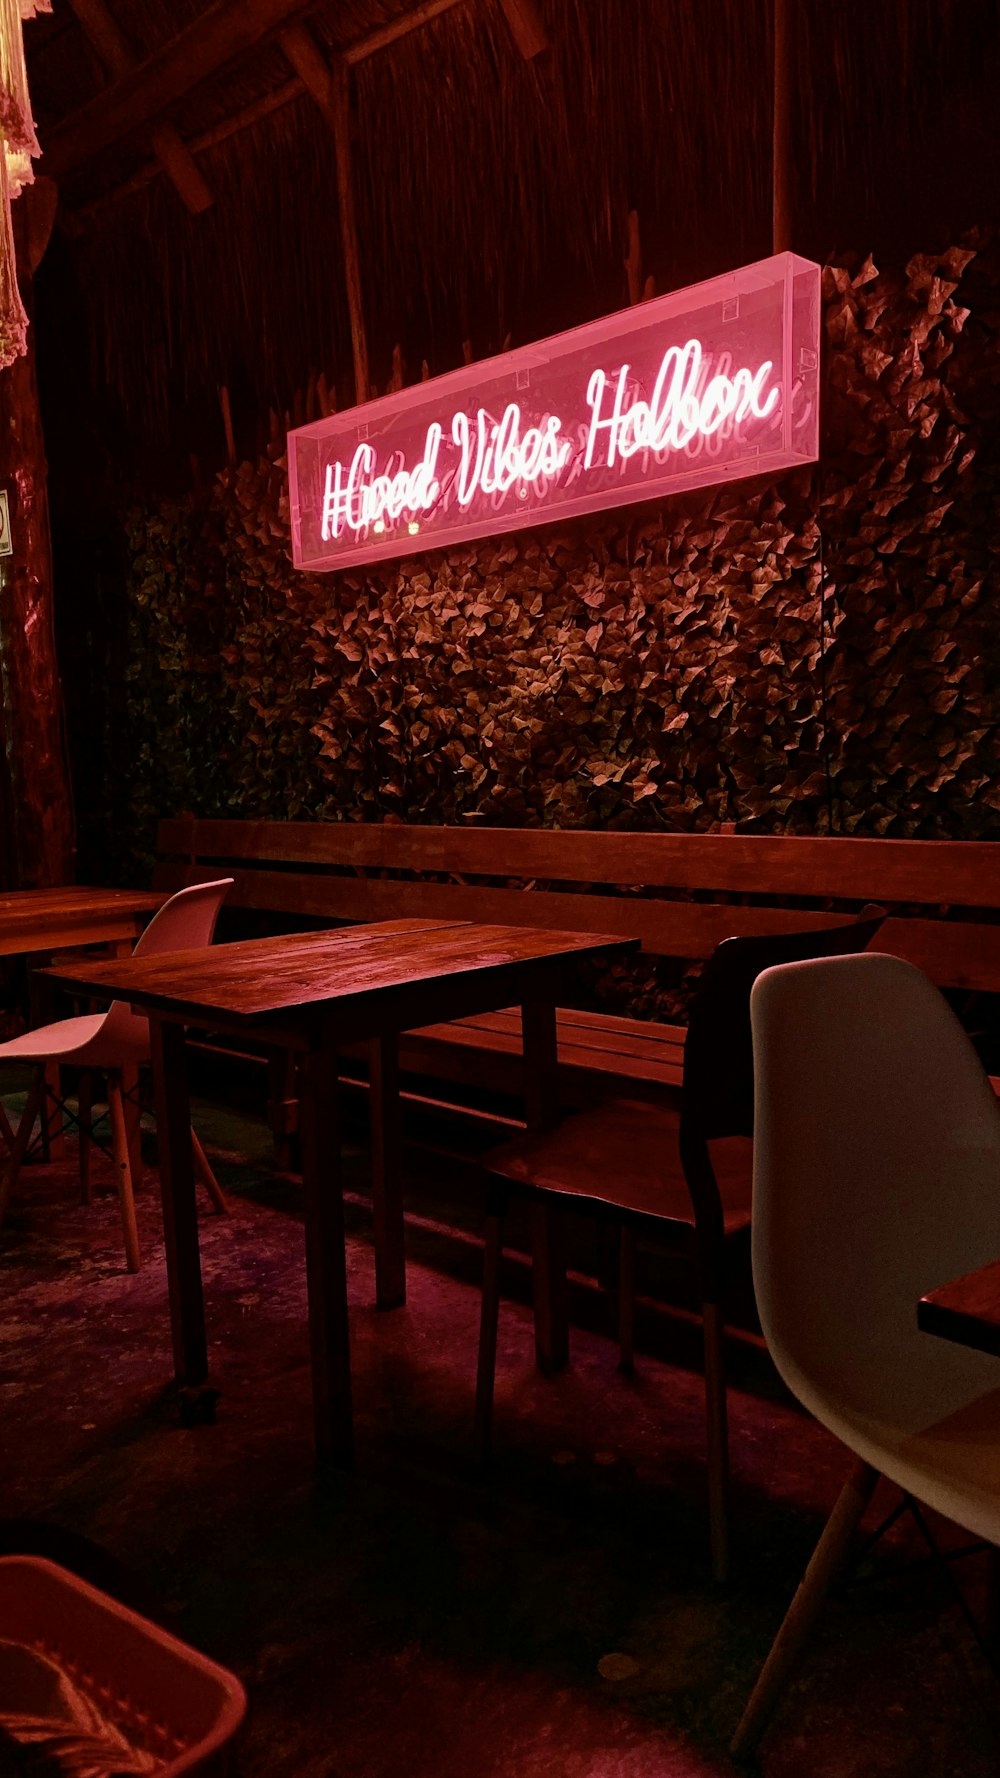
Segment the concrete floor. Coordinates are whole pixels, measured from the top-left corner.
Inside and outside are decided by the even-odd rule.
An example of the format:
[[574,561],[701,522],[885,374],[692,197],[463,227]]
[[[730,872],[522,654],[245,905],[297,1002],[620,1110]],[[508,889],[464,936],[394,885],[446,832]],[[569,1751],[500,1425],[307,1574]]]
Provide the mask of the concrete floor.
[[[264,1126],[249,1114],[204,1104],[198,1119],[233,1203],[230,1219],[203,1218],[203,1250],[212,1362],[221,1394],[216,1427],[182,1430],[171,1398],[169,1341],[155,1179],[148,1173],[139,1204],[145,1263],[137,1278],[125,1273],[108,1166],[93,1206],[76,1202],[75,1159],[25,1169],[2,1237],[0,1351],[3,1457],[0,1547],[50,1553],[153,1616],[242,1676],[251,1700],[238,1766],[244,1778],[718,1778],[734,1771],[725,1744],[846,1469],[844,1452],[789,1402],[752,1337],[734,1342],[732,1412],[734,1577],[725,1591],[711,1583],[706,1556],[701,1394],[688,1322],[646,1315],[658,1356],[640,1355],[635,1377],[620,1376],[612,1343],[586,1327],[574,1333],[572,1369],[552,1382],[535,1373],[527,1304],[506,1304],[501,1323],[495,1468],[485,1481],[469,1461],[478,1301],[474,1244],[439,1232],[426,1211],[436,1186],[432,1168],[413,1187],[407,1308],[377,1313],[362,1155],[355,1156],[349,1261],[358,1433],[355,1472],[317,1484],[311,1454],[300,1200],[294,1178],[271,1176]],[[833,1600],[760,1754],[765,1778],[996,1778],[1000,1691],[936,1571],[899,1572],[922,1549],[902,1524],[862,1567],[860,1580]],[[976,1605],[984,1599],[981,1557],[957,1565]]]

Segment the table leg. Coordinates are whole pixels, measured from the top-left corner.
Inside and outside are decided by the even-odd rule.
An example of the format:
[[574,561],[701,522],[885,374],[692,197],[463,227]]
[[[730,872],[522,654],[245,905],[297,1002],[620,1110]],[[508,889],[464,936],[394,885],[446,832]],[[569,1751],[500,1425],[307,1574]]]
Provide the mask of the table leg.
[[300,1138],[305,1217],[306,1266],[316,1455],[346,1466],[352,1461],[353,1433],[345,1241],[337,1089],[337,1059],[334,1047],[323,1046],[299,1057]]
[[159,1169],[175,1373],[181,1389],[197,1391],[207,1380],[207,1353],[194,1174],[190,1129],[190,1112],[183,1027],[150,1016],[150,1029]]
[[[569,1360],[568,1295],[564,1247],[558,1214],[545,1204],[535,1204],[530,1211],[533,1259],[533,1286],[536,1356],[539,1367],[547,1375],[565,1367]],[[538,1128],[558,1114],[558,1063],[555,1006],[548,1002],[531,1002],[521,1005],[526,1114],[529,1128]]]
[[368,1044],[369,1062],[372,1180],[377,1306],[381,1309],[390,1309],[405,1304],[406,1293],[399,1086],[398,1038],[394,1033],[373,1040]]

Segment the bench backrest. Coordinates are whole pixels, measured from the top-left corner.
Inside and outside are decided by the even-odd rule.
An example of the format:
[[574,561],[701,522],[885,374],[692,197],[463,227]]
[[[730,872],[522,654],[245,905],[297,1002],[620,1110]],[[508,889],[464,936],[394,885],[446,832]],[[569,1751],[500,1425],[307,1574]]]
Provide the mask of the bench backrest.
[[862,839],[839,837],[672,834],[605,831],[178,818],[160,822],[156,887],[172,889],[223,874],[235,877],[226,905],[340,923],[411,916],[598,931],[640,938],[648,953],[688,959],[706,959],[724,938],[815,929],[838,924],[868,901],[887,910],[876,945],[919,965],[941,986],[1000,992],[1000,845],[991,842]]

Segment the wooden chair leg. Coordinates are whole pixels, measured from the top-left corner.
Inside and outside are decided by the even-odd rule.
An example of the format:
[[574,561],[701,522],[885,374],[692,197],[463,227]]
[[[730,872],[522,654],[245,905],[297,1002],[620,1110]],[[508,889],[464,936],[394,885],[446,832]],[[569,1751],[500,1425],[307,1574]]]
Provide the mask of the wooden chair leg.
[[724,1583],[729,1579],[728,1489],[728,1436],[724,1349],[724,1320],[721,1306],[713,1301],[702,1304],[703,1327],[710,1540],[713,1577],[717,1582]]
[[135,1273],[140,1269],[140,1256],[127,1130],[122,1099],[121,1080],[115,1072],[109,1072],[107,1086],[114,1161],[118,1177],[118,1187],[127,1266],[130,1272]]
[[729,1748],[734,1758],[748,1758],[753,1754],[761,1738],[802,1645],[815,1620],[829,1586],[843,1564],[851,1542],[879,1479],[877,1471],[859,1459],[843,1488],[772,1647]]
[[78,1091],[78,1122],[79,1142],[78,1149],[80,1192],[80,1200],[82,1204],[92,1203],[91,1161],[92,1150],[93,1070],[83,1069],[80,1075]]
[[987,1569],[986,1608],[985,1613],[985,1630],[988,1637],[1000,1640],[1000,1548],[991,1545],[986,1551]]
[[141,1120],[142,1112],[139,1088],[139,1069],[131,1063],[121,1073],[123,1104],[129,1146],[130,1164],[134,1191],[138,1192],[142,1188],[143,1172],[141,1137]]
[[197,1135],[192,1126],[191,1131],[191,1142],[195,1176],[208,1193],[217,1212],[223,1215],[229,1215],[229,1206]]
[[12,1149],[15,1141],[15,1134],[4,1109],[0,1104],[0,1138],[9,1153]]
[[57,1061],[49,1061],[44,1067],[45,1090],[41,1103],[42,1112],[41,1127],[41,1146],[43,1158],[47,1161],[61,1159],[65,1154],[65,1137],[62,1112],[59,1102],[62,1097],[60,1067]]
[[619,1232],[618,1305],[619,1369],[630,1374],[634,1369],[635,1256],[636,1252],[636,1238],[634,1228],[623,1222]]
[[0,1225],[5,1217],[11,1193],[27,1149],[36,1118],[44,1104],[45,1079],[43,1069],[39,1068],[35,1072],[26,1100],[25,1106],[12,1142],[8,1156],[0,1176]]
[[503,1218],[501,1210],[493,1209],[487,1215],[484,1239],[484,1260],[475,1413],[475,1443],[477,1459],[484,1466],[490,1459],[500,1293],[499,1278],[503,1247]]

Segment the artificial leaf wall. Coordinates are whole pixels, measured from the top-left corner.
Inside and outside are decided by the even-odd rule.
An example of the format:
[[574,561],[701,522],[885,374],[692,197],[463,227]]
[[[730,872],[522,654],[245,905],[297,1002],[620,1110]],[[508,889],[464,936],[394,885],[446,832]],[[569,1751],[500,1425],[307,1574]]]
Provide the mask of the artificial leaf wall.
[[148,869],[158,815],[176,812],[305,818],[708,828],[727,821],[749,830],[1000,837],[1000,375],[1000,251],[981,241],[880,271],[870,260],[825,270],[824,448],[816,468],[420,557],[367,572],[303,576],[290,567],[284,461],[267,459],[220,474],[209,493],[128,516],[127,654],[123,697],[109,703],[106,779],[89,819],[108,833],[107,871],[136,876]]

